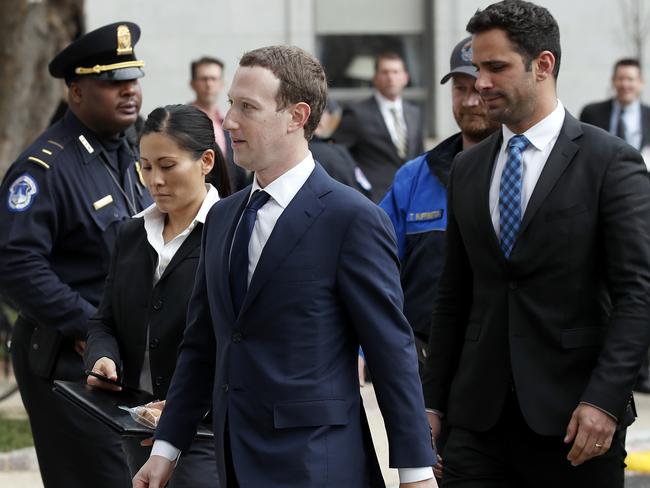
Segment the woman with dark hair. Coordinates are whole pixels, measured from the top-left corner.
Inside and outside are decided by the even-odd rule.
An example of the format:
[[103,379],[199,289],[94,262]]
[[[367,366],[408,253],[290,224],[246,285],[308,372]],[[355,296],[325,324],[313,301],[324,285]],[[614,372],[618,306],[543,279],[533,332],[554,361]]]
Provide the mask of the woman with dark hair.
[[[85,357],[87,367],[98,374],[114,380],[120,379],[124,384],[148,391],[161,400],[165,398],[175,367],[177,350],[183,336],[187,307],[192,289],[200,251],[202,227],[208,212],[216,200],[231,193],[225,160],[216,144],[211,120],[200,110],[192,106],[171,105],[155,109],[146,120],[140,142],[142,176],[155,203],[122,225],[114,250],[102,302],[95,317],[90,322]],[[218,486],[213,441],[197,441],[179,460],[174,476],[168,486],[194,488]],[[124,438],[123,446],[133,476],[149,457],[151,448],[140,445],[138,440]],[[88,385],[109,389],[118,388],[89,375]]]

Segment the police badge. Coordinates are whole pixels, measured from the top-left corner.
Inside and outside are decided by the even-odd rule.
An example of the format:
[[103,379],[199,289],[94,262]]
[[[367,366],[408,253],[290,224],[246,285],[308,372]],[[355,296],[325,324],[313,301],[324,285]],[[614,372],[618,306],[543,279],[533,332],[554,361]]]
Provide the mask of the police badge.
[[117,55],[133,54],[131,42],[131,34],[129,29],[127,25],[122,24],[117,27]]
[[38,193],[38,186],[35,180],[29,175],[25,173],[16,179],[9,188],[8,202],[8,210],[15,212],[21,212],[29,209],[32,204],[34,199]]

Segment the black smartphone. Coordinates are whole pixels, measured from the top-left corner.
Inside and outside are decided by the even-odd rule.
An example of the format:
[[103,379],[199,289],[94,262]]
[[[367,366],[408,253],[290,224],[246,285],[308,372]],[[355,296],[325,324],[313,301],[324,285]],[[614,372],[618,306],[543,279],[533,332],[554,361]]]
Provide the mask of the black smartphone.
[[115,380],[109,379],[109,378],[95,372],[86,369],[85,373],[86,375],[94,377],[100,380],[109,384],[121,387],[122,387],[126,386],[121,382]]

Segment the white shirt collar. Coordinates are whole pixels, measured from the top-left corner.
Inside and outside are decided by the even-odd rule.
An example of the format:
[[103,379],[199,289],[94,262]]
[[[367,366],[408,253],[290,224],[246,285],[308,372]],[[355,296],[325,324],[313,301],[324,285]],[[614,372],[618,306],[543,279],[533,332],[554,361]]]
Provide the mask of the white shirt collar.
[[[523,134],[537,150],[541,151],[549,144],[554,141],[561,130],[565,116],[565,110],[559,98],[555,109],[543,119],[526,131]],[[502,127],[503,145],[506,146],[511,137],[515,135],[504,123]]]
[[624,107],[620,104],[616,98],[613,98],[613,103],[614,111],[617,115],[623,107],[625,111],[625,114],[636,113],[640,113],[641,102],[638,98],[632,102]]
[[[205,186],[208,191],[197,214],[193,220],[189,227],[194,227],[197,222],[204,223],[208,212],[211,208],[220,198],[218,191],[215,187],[208,183]],[[148,226],[154,225],[162,230],[165,220],[166,214],[160,211],[154,203],[139,213],[134,216],[134,218],[141,217],[144,219],[145,224],[145,228],[149,234]]]
[[263,190],[284,209],[291,201],[310,176],[315,167],[315,163],[311,152],[308,152],[307,156],[299,163],[263,188],[259,184],[256,178],[254,179],[250,194],[251,195],[258,190]]
[[390,100],[383,96],[379,91],[375,91],[374,95],[377,102],[381,110],[389,110],[393,108],[397,109],[397,113],[402,113],[402,97],[399,97],[394,100]]

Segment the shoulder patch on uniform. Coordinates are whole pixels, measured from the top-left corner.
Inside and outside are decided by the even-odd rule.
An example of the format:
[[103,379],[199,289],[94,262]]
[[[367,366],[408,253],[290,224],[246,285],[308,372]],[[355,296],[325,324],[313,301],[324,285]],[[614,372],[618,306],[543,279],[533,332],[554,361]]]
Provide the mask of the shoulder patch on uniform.
[[38,185],[34,179],[29,174],[25,173],[20,176],[10,185],[7,203],[9,210],[15,212],[21,212],[30,208],[35,198],[39,191]]

